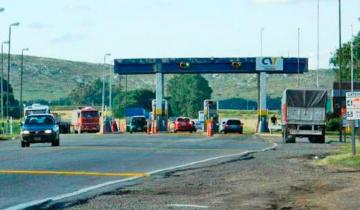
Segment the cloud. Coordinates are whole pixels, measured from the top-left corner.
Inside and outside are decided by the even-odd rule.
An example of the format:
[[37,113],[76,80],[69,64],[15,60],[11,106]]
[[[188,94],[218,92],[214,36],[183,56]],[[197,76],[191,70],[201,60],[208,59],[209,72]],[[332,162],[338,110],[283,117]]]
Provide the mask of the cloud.
[[38,22],[33,22],[27,25],[30,29],[42,30],[52,27],[49,25],[44,23]]
[[80,3],[76,0],[69,0],[66,2],[66,6],[64,8],[65,11],[70,12],[87,12],[91,10],[91,9],[88,5],[82,4],[78,4]]
[[82,41],[88,38],[87,35],[83,34],[76,34],[66,33],[68,34],[64,34],[50,41],[53,43],[57,44],[68,43]]
[[254,3],[259,4],[274,4],[287,3],[290,1],[288,0],[252,0]]

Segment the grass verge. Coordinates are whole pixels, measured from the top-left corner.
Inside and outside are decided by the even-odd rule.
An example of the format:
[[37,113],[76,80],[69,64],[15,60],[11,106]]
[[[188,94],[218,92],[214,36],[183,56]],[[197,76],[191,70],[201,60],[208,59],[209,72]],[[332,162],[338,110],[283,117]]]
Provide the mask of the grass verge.
[[[352,144],[348,143],[344,145],[343,145],[336,154],[328,156],[318,162],[321,165],[325,165],[342,168],[360,169],[360,156],[359,152],[356,156],[352,157],[352,150],[351,145]],[[357,144],[356,149],[358,151],[360,151],[360,145]]]

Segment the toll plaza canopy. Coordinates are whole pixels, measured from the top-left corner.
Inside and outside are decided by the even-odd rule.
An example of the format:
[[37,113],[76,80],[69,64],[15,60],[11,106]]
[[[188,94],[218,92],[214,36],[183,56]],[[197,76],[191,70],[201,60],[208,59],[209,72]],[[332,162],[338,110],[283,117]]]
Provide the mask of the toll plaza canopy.
[[203,74],[210,73],[208,74],[217,73],[256,73],[265,72],[271,74],[290,74],[303,73],[308,71],[308,58],[303,58],[263,57],[253,57],[239,58],[233,57],[235,58],[159,58],[145,59],[141,58],[135,59],[114,59],[114,72],[121,75],[142,74],[153,74],[157,73],[170,74],[180,74],[199,73]]

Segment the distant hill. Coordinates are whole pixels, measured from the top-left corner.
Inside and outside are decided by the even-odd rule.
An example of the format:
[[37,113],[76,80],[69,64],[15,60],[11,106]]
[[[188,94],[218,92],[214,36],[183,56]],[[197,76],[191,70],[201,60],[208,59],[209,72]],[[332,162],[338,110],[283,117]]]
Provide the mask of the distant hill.
[[[81,62],[29,56],[25,56],[24,63],[24,100],[33,100],[38,99],[55,100],[68,95],[68,94],[77,83],[85,83],[101,77],[104,66],[100,64]],[[209,74],[204,76],[208,79],[209,83],[213,90],[213,99],[219,99],[244,98],[253,100],[257,98],[257,76],[249,74]],[[271,98],[281,97],[282,91],[286,88],[293,88],[297,87],[297,75],[269,75],[268,86],[268,93]],[[140,88],[155,89],[155,80],[153,75],[137,75],[133,76],[128,76],[128,90]],[[12,55],[11,82],[15,91],[15,97],[19,99],[20,64],[21,60],[19,55]],[[335,73],[330,70],[319,70],[320,86],[327,89],[330,89],[335,78]],[[316,86],[316,71],[310,71],[310,72],[300,76],[300,87],[305,87],[310,88]],[[114,79],[114,83],[120,82],[124,85],[125,76],[118,76]],[[109,72],[110,66],[106,66],[106,72]],[[172,75],[166,75],[165,79],[169,79]],[[5,73],[7,68],[5,63]]]

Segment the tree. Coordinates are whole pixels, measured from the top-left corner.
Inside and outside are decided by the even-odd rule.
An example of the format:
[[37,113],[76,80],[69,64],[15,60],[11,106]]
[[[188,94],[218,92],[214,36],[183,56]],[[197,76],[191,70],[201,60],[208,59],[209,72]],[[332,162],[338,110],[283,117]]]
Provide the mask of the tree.
[[[19,114],[19,101],[17,101],[14,97],[13,89],[10,83],[9,86],[9,115],[16,118],[20,117]],[[6,95],[7,91],[7,87],[8,83],[7,80],[3,79],[3,91],[4,95],[3,96],[4,112],[4,116],[6,116],[6,111],[7,99]]]
[[212,90],[209,86],[208,82],[205,78],[198,74],[192,75],[194,74],[185,74],[183,75],[177,75],[170,79],[168,84],[169,100],[170,109],[172,110],[172,114],[176,116],[182,116],[197,117],[198,111],[203,109],[203,100],[211,98]]
[[121,91],[121,90],[116,91],[116,95],[114,96],[113,105],[112,107],[115,117],[123,117],[124,115],[125,105],[127,108],[134,107],[139,107],[143,108],[148,111],[152,109],[151,105],[152,101],[155,97],[155,93],[153,91],[145,89],[141,89],[137,90],[132,90],[127,92],[126,102],[126,106],[125,103],[125,92]]
[[[102,90],[103,84],[101,79],[97,79],[93,81],[88,83],[81,83],[76,86],[71,92],[69,96],[71,100],[74,105],[90,105],[94,106],[95,105],[100,106],[102,103]],[[105,102],[109,101],[108,100],[108,96],[106,93],[105,98]],[[108,85],[106,82],[105,86],[105,90],[108,90]]]
[[[341,72],[341,76],[342,80],[350,80],[351,76],[351,54],[350,45],[351,47],[351,42],[347,42],[342,45],[342,57]],[[356,71],[359,70],[360,64],[360,31],[354,38],[353,42],[354,60],[354,77],[355,81],[360,79],[360,74]],[[337,73],[339,79],[339,70],[338,72],[339,66],[340,51],[338,48],[335,53],[331,59],[330,58],[330,63],[334,66]]]

